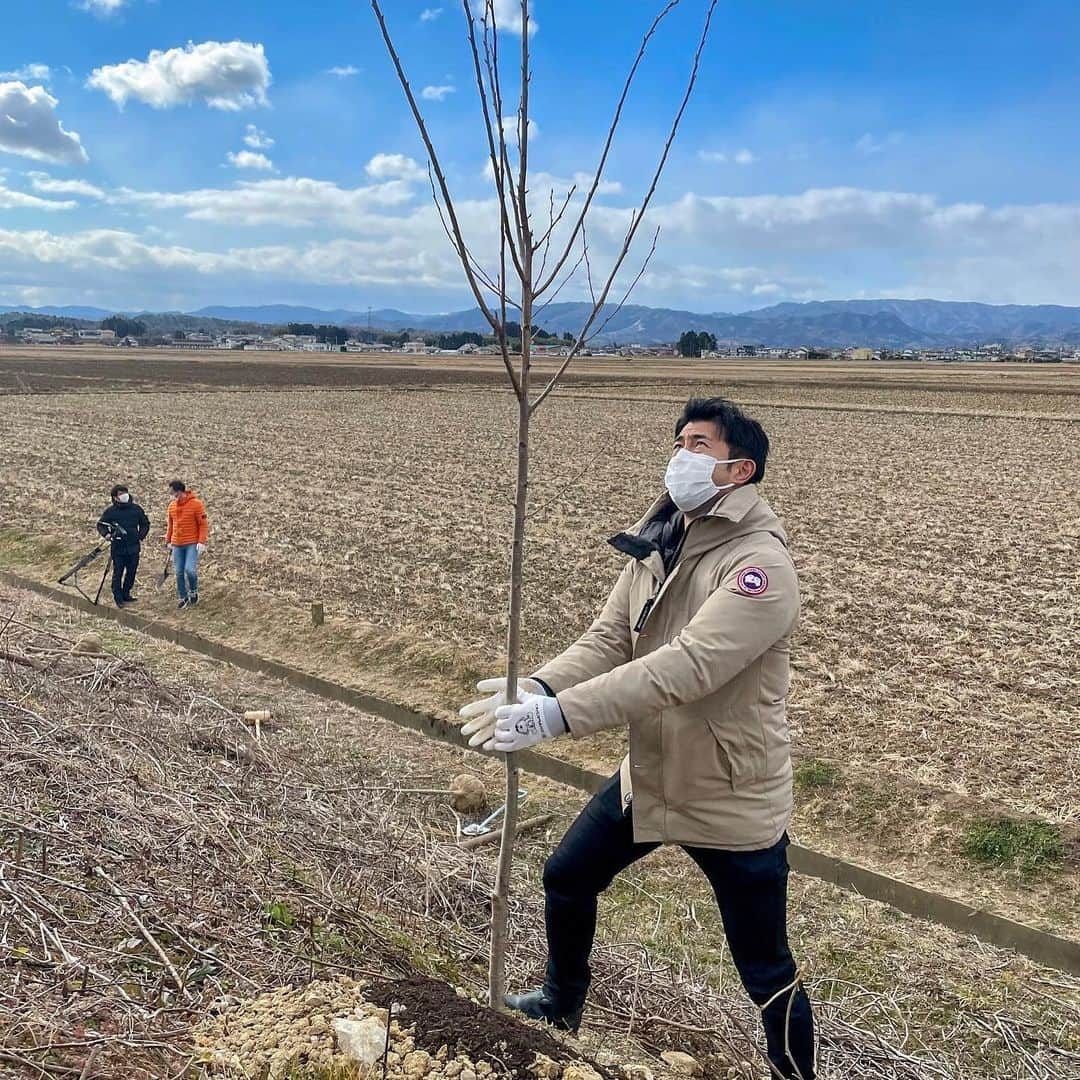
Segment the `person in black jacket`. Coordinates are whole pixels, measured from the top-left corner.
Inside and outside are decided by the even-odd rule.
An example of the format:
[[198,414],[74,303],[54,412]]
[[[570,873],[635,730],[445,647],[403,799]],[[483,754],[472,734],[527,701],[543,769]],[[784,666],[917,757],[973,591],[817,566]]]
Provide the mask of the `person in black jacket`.
[[113,567],[112,590],[115,603],[118,608],[136,601],[132,593],[140,558],[141,542],[149,535],[150,525],[148,517],[141,507],[132,501],[128,487],[116,484],[111,490],[111,504],[103,513],[97,525],[99,533],[104,537],[112,539],[111,558]]

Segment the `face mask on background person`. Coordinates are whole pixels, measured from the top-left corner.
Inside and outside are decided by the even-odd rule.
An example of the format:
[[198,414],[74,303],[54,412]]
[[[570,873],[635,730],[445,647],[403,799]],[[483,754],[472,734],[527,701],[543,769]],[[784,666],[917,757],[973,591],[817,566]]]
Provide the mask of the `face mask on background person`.
[[668,463],[665,479],[665,485],[674,504],[684,512],[693,511],[721,492],[736,487],[734,483],[717,486],[712,479],[715,466],[722,464],[732,464],[743,459],[732,459],[718,460],[705,453],[696,453],[680,447],[673,455]]
[[123,504],[130,502],[130,493],[126,492],[120,492],[117,496],[117,501]]

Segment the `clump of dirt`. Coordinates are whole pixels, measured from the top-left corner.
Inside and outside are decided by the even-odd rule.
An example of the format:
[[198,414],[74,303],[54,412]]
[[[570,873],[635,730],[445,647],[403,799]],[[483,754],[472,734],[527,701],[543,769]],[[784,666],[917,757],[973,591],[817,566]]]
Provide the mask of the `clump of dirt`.
[[420,975],[376,983],[366,990],[366,999],[384,1008],[402,1006],[401,1021],[409,1026],[418,1047],[435,1053],[445,1045],[452,1056],[465,1055],[479,1064],[488,1063],[499,1077],[535,1077],[538,1054],[565,1069],[585,1065],[581,1075],[588,1075],[589,1069],[604,1080],[615,1080],[612,1074],[593,1062],[583,1062],[546,1031],[476,1004],[445,983]]
[[452,808],[459,813],[466,814],[473,814],[481,812],[486,807],[487,797],[486,788],[478,778],[468,774],[459,774],[453,778],[450,787],[451,796],[450,801]]

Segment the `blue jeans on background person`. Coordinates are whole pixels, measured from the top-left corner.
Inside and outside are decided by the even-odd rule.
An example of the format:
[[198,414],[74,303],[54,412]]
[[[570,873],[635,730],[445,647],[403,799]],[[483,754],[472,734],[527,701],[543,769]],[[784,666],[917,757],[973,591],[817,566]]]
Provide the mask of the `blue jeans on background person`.
[[[814,1079],[814,1026],[810,1002],[798,978],[787,938],[787,834],[773,847],[755,851],[732,851],[683,846],[710,882],[720,910],[732,960],[749,995],[762,1012],[769,1060],[781,1076]],[[656,843],[634,843],[632,814],[621,805],[619,774],[615,774],[584,808],[544,868],[548,957],[545,991],[569,1013],[583,1004],[590,981],[589,959],[597,921],[598,897],[621,871],[661,846]]]
[[180,600],[188,600],[191,594],[197,594],[198,590],[197,568],[198,564],[198,545],[193,543],[186,545],[174,545],[172,555],[178,595]]

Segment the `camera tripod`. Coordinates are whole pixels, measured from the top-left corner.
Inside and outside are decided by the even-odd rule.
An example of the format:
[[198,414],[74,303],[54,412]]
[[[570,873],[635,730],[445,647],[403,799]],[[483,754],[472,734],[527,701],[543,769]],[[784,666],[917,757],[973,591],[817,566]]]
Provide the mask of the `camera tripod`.
[[[127,531],[115,523],[107,522],[102,525],[107,530],[103,540],[91,551],[85,555],[59,579],[59,584],[64,585],[70,584],[90,603],[97,606],[109,571],[113,564],[112,551],[112,542],[127,536]],[[106,550],[110,553],[93,600],[82,588],[78,578],[79,572],[87,567],[102,555]]]

